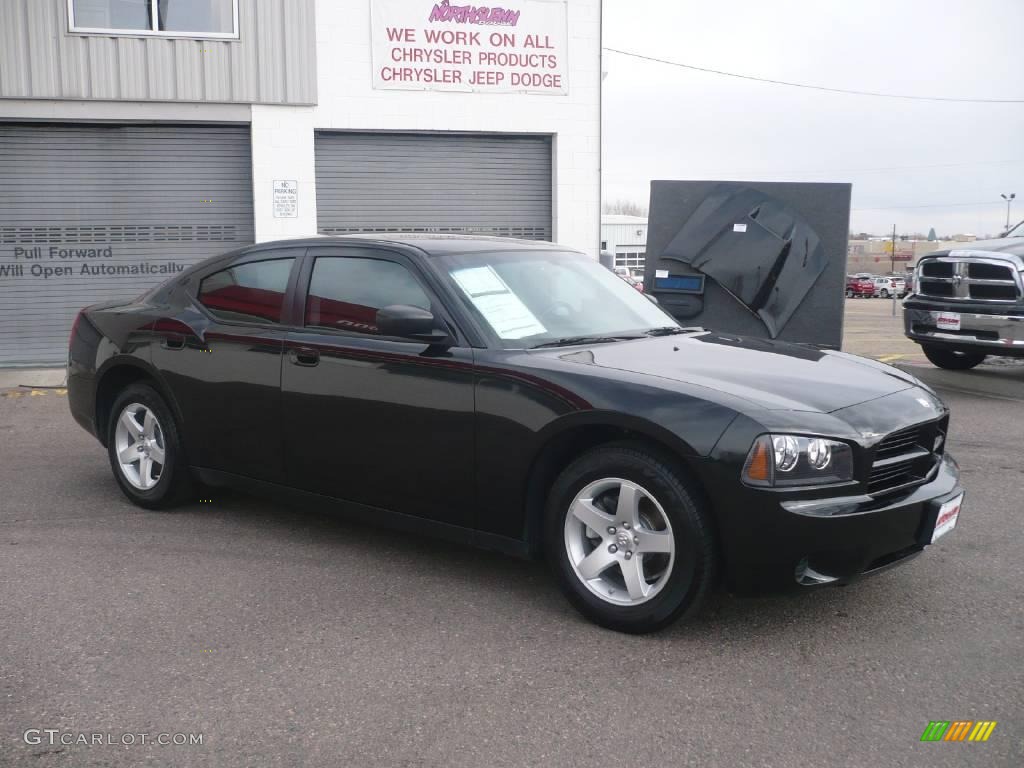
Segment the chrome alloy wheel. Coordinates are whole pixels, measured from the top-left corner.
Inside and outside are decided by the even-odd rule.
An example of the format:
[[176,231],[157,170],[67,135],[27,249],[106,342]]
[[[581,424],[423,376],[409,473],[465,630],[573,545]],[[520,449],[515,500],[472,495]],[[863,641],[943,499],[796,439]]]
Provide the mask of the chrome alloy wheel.
[[578,578],[592,593],[611,604],[626,606],[638,605],[655,597],[667,583],[674,565],[675,543],[670,522],[662,507],[650,492],[633,482],[618,478],[604,478],[587,484],[576,496],[565,519],[564,539],[570,565]]
[[126,406],[118,418],[114,436],[117,459],[123,476],[133,487],[142,490],[150,490],[159,480],[165,466],[166,446],[163,430],[152,410],[146,406],[136,402]]

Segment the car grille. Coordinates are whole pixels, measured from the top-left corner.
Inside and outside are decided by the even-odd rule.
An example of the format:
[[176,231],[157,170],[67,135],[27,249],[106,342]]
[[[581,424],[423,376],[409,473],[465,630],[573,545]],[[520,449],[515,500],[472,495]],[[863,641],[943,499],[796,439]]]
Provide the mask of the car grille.
[[978,301],[994,301],[1015,302],[1021,297],[1021,285],[1015,269],[1010,264],[963,260],[952,257],[922,259],[919,270],[918,293],[925,296]]
[[923,483],[928,479],[943,454],[948,417],[940,420],[905,428],[886,436],[875,446],[872,465],[868,480],[868,492],[874,494],[892,492]]

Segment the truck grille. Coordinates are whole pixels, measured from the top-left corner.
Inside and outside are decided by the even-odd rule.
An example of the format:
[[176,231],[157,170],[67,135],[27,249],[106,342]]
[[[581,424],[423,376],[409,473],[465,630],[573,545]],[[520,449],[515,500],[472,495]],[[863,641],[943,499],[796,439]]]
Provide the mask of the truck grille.
[[1010,264],[993,260],[967,260],[954,257],[934,257],[921,260],[919,271],[918,293],[924,296],[940,298],[981,301],[1014,302],[1021,297],[1021,283],[1016,270]]
[[872,494],[892,492],[923,483],[928,479],[943,453],[948,417],[940,420],[905,428],[886,436],[875,446],[872,466],[868,480],[868,492]]

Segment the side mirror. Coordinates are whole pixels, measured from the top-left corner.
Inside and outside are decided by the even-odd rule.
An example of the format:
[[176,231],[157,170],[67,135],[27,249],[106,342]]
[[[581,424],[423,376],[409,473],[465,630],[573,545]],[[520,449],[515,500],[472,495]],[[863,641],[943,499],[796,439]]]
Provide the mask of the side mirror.
[[437,321],[431,312],[422,308],[408,305],[389,305],[378,310],[376,314],[376,324],[380,335],[412,339],[430,344],[441,344],[449,339],[449,334],[438,327]]

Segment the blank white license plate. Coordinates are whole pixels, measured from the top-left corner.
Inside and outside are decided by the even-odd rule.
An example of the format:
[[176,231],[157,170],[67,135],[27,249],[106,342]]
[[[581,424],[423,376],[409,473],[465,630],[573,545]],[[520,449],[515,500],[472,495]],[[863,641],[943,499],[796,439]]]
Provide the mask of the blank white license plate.
[[950,531],[956,526],[961,506],[964,496],[961,494],[953,499],[942,504],[938,514],[931,541],[933,543],[941,537]]
[[945,312],[940,312],[935,315],[936,326],[939,331],[944,330],[959,331],[961,328],[961,317],[959,313]]

